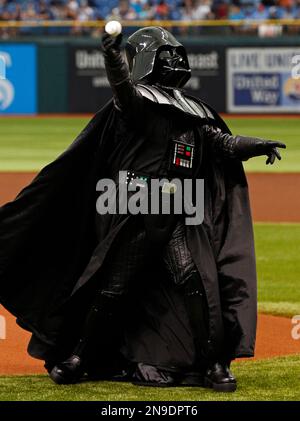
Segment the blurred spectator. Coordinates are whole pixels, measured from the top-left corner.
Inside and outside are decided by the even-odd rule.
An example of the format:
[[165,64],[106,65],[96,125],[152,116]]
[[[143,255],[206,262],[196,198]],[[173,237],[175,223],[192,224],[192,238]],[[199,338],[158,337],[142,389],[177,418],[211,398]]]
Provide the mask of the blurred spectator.
[[184,20],[192,20],[194,3],[193,4],[193,0],[185,0],[182,5],[181,16],[183,21]]
[[[211,5],[213,0],[185,0],[182,6],[181,15],[181,19],[186,21],[191,20],[191,21],[196,20],[203,20],[207,19],[214,18],[214,14],[212,13],[212,9]],[[187,26],[185,27],[181,27],[180,33],[183,35],[188,35],[186,34],[194,35],[198,34],[201,28],[197,25],[192,25],[191,27]]]
[[265,7],[269,7],[276,6],[278,4],[278,0],[262,0],[261,2]]
[[228,18],[229,6],[227,1],[225,0],[218,0],[213,2],[212,10],[216,19],[226,19]]
[[227,17],[231,20],[240,20],[245,19],[245,15],[243,11],[239,5],[232,4],[230,7],[229,12],[229,16]]
[[19,4],[12,4],[11,2],[10,6],[12,6],[8,9],[9,15],[9,19],[15,20],[18,21],[22,20],[22,12],[21,5]]
[[282,13],[280,17],[282,19],[294,19],[296,16],[296,9],[294,5],[295,4],[287,4],[283,9]]
[[30,2],[26,4],[25,8],[21,14],[22,21],[23,20],[28,20],[26,21],[36,20],[38,19],[38,15],[36,10],[35,5],[33,2]]
[[[0,0],[0,20],[28,21],[51,20],[74,20],[82,22],[113,19],[124,20],[181,20],[188,21],[214,19],[246,20],[245,25],[236,27],[235,32],[241,31],[256,34],[258,25],[254,22],[259,22],[260,27],[266,19],[300,19],[300,0]],[[28,28],[18,29],[6,28],[0,30],[0,36],[7,37],[18,32],[24,35],[31,33]],[[180,27],[180,33],[185,34],[199,34],[201,28],[194,25]],[[89,29],[76,27],[71,33],[98,33],[100,28]],[[53,27],[49,33],[53,34],[70,33],[67,29]],[[300,33],[300,27],[294,25],[288,28],[284,26],[286,32]],[[134,29],[125,27],[124,31],[129,34]],[[174,28],[170,29],[178,33],[179,29]],[[206,33],[213,28],[206,28]],[[38,27],[33,33],[38,33]]]
[[49,20],[50,18],[50,12],[48,4],[46,0],[40,0],[37,5],[37,10],[39,18],[39,19],[44,20]]
[[[78,21],[82,22],[86,22],[94,20],[95,16],[93,8],[89,6],[88,0],[80,0],[78,10],[76,10],[77,18],[75,14],[75,19]],[[85,35],[89,34],[91,31],[90,27],[77,25],[76,26],[72,28],[71,32],[74,34],[81,34]],[[66,10],[66,15],[67,13],[67,8]]]
[[50,10],[51,18],[54,20],[64,20],[66,17],[66,8],[64,3],[59,1],[60,0],[52,0],[50,3]]
[[[13,2],[11,3],[7,0],[0,0],[0,21],[3,20],[14,20],[18,21],[22,19],[21,12],[21,8],[19,4]],[[16,36],[18,32],[18,28],[0,28],[0,38],[6,39],[7,38]]]
[[300,0],[296,0],[295,3],[295,18],[298,19],[300,18]]
[[94,11],[92,7],[90,7],[87,0],[80,0],[80,3],[77,16],[77,20],[82,21],[89,21],[94,19]]
[[255,10],[254,11],[250,16],[252,19],[257,20],[264,20],[268,19],[269,16],[268,11],[265,6],[261,3],[257,5]]
[[119,2],[118,6],[112,9],[111,15],[110,15],[105,18],[108,20],[112,19],[125,20],[133,20],[137,18],[137,15],[133,7],[131,7],[130,2],[127,0],[119,0]]
[[293,0],[279,0],[279,2],[278,2],[280,6],[284,8],[293,6],[294,2]]
[[168,4],[167,4],[165,0],[159,0],[159,2],[155,9],[155,19],[162,20],[168,20],[170,17],[170,8]]
[[139,16],[143,9],[144,4],[148,2],[147,1],[139,0],[131,0],[130,2],[130,6],[135,12],[137,16]]
[[154,19],[155,15],[155,8],[152,2],[153,1],[148,1],[144,2],[141,12],[139,14],[139,19],[144,20],[150,20]]
[[203,20],[212,17],[213,19],[214,15],[212,14],[211,5],[211,0],[185,0],[183,4],[183,6],[181,14],[183,20]]
[[180,20],[227,19],[227,17],[231,20],[250,19],[257,20],[289,18],[287,19],[300,18],[300,0],[181,0],[119,0],[118,4],[115,0],[89,0],[68,0],[0,0],[0,20],[13,20],[66,19],[71,19],[85,21],[101,17],[106,20],[113,18],[125,20],[139,19],[143,20],[156,19],[160,20],[173,19]]
[[214,15],[212,14],[211,5],[211,0],[198,0],[196,1],[195,1],[192,18],[196,20],[202,20],[210,18],[214,19]]
[[66,18],[68,19],[72,19],[76,20],[78,15],[79,8],[79,4],[78,3],[76,0],[68,0],[66,4]]

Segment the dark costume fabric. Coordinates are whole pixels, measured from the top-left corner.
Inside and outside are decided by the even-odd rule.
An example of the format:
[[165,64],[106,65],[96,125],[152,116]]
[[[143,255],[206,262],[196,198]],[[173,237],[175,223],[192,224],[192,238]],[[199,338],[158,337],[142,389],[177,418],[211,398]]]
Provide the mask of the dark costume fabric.
[[[109,260],[109,253],[135,216],[123,215],[97,215],[95,222],[96,183],[100,178],[115,177],[115,171],[137,168],[139,164],[137,156],[142,156],[143,169],[156,175],[168,146],[167,141],[174,120],[183,119],[183,113],[170,105],[156,104],[143,96],[143,107],[133,126],[131,122],[125,123],[111,102],[98,112],[69,148],[59,157],[40,172],[33,182],[20,193],[15,200],[0,208],[0,302],[17,317],[19,325],[33,333],[28,353],[37,358],[58,360],[69,355],[76,342],[87,311],[92,301],[95,285],[105,281],[104,276]],[[252,227],[247,184],[242,165],[239,161],[217,157],[205,137],[201,136],[201,128],[206,121],[190,116],[190,122],[199,134],[202,164],[200,177],[205,179],[205,217],[203,225],[185,226],[188,246],[202,281],[208,309],[208,334],[203,347],[209,359],[224,355],[229,358],[253,356],[256,330],[256,277]],[[152,256],[148,270],[134,281],[129,289],[125,314],[119,327],[116,341],[109,345],[133,362],[141,362],[161,367],[190,369],[195,361],[195,347],[182,295],[165,276],[158,261]],[[105,352],[106,344],[100,339],[100,347],[103,353],[104,365],[114,364],[112,352]],[[229,132],[225,124],[214,111],[210,110],[214,117],[211,123],[225,132]],[[158,146],[156,159],[151,153],[154,141]]]

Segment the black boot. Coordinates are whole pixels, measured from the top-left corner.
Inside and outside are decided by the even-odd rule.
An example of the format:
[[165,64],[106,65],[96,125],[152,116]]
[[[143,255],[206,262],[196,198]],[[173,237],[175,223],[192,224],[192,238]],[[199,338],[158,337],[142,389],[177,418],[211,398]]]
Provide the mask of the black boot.
[[235,378],[231,372],[228,364],[220,363],[214,363],[206,372],[204,379],[204,387],[211,388],[218,392],[234,392],[237,387],[237,383]]
[[50,377],[55,383],[60,384],[72,384],[76,383],[80,381],[84,374],[83,361],[79,356],[73,355],[66,360],[58,364],[52,369],[50,373]]
[[[112,316],[114,312],[117,300],[112,297],[103,295],[101,291],[99,291],[95,301],[87,316],[81,337],[77,345],[68,359],[55,365],[50,372],[50,377],[56,384],[73,384],[79,382],[85,373],[86,360],[87,350],[91,339],[98,325],[104,330],[104,327]],[[102,335],[105,337],[108,335]]]
[[72,384],[76,383],[80,381],[84,374],[84,360],[83,358],[87,343],[87,338],[83,339],[80,339],[71,356],[66,360],[55,365],[49,373],[50,377],[55,383],[60,384]]

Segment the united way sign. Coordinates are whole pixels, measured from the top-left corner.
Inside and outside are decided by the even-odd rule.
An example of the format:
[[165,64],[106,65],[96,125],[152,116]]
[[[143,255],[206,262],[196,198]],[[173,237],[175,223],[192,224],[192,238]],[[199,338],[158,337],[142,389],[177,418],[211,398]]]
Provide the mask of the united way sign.
[[300,79],[294,75],[297,68],[294,58],[299,57],[300,51],[299,47],[291,48],[276,47],[272,48],[228,48],[227,53],[227,112],[285,112],[300,113]]
[[29,114],[36,113],[37,109],[37,91],[36,46],[32,45],[4,44],[0,44],[0,114]]

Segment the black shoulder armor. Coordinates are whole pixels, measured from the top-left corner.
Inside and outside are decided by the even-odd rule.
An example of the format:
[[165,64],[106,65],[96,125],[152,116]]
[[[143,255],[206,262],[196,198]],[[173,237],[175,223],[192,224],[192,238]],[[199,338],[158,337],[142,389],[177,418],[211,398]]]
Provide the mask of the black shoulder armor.
[[138,84],[137,87],[138,90],[142,96],[155,103],[160,104],[169,105],[189,115],[205,120],[212,123],[215,121],[215,116],[207,106],[201,101],[195,98],[185,95],[181,90],[174,88],[164,88],[156,86],[150,85],[146,85]]

